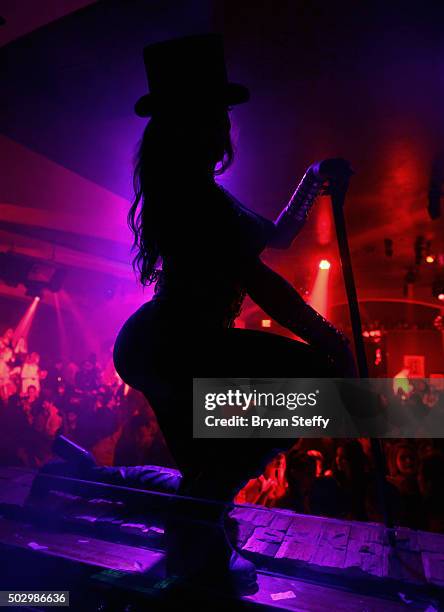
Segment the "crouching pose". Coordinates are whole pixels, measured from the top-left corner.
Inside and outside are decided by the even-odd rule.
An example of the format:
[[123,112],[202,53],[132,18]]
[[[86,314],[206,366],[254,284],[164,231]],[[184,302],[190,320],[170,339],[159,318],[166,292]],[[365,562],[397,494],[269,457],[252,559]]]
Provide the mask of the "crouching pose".
[[[264,247],[286,248],[301,228],[315,195],[334,173],[345,171],[343,160],[330,160],[310,167],[294,197],[274,224],[243,206],[214,180],[233,161],[229,112],[232,106],[248,101],[249,93],[244,86],[227,81],[221,39],[211,34],[150,45],[143,53],[151,92],[136,102],[136,114],[150,118],[142,137],[135,170],[135,199],[128,215],[136,251],[135,264],[142,284],[156,283],[154,298],[134,313],[124,325],[116,341],[114,357],[117,371],[125,382],[144,393],[155,412],[166,441],[183,476],[180,494],[214,501],[188,513],[186,503],[176,502],[167,524],[167,571],[242,594],[253,593],[257,588],[255,566],[233,549],[224,526],[223,502],[232,500],[243,484],[262,469],[278,445],[276,440],[194,440],[192,434],[192,377],[316,377],[354,374],[354,365],[347,339],[304,301],[292,286],[259,259]],[[272,318],[309,343],[304,343],[268,333],[232,327],[246,293]]]

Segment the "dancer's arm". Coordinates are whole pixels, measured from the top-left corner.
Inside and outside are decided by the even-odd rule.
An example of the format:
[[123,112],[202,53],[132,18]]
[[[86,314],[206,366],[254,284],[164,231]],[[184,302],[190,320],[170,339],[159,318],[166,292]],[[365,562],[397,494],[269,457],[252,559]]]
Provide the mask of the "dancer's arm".
[[333,363],[338,376],[353,377],[357,375],[355,363],[348,339],[337,329],[323,317],[307,304],[290,283],[263,263],[260,259],[256,257],[248,266],[246,276],[246,289],[251,298],[272,318],[279,324],[285,327],[316,348],[325,351]]
[[296,237],[304,226],[312,206],[318,195],[322,193],[327,194],[333,184],[346,186],[349,178],[353,172],[348,161],[341,158],[329,158],[313,164],[308,168],[301,181],[287,204],[274,223],[274,231],[270,234],[268,244],[271,248],[285,249],[290,247]]

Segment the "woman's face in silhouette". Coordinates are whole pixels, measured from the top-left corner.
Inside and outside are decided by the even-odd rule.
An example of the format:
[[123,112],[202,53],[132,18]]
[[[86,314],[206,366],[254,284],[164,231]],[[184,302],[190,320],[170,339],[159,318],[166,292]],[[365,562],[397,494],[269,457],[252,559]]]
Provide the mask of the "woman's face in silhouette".
[[193,143],[192,148],[196,157],[201,158],[212,171],[217,163],[222,161],[226,149],[229,142],[231,125],[227,107],[213,106],[208,107],[199,109],[194,109],[191,124],[192,136],[191,136]]
[[182,109],[177,115],[167,115],[163,118],[161,134],[169,133],[169,137],[163,141],[170,153],[174,151],[179,154],[181,167],[199,167],[206,171],[214,171],[214,167],[223,159],[226,150],[230,143],[230,134],[231,124],[227,107],[214,104],[201,105]]

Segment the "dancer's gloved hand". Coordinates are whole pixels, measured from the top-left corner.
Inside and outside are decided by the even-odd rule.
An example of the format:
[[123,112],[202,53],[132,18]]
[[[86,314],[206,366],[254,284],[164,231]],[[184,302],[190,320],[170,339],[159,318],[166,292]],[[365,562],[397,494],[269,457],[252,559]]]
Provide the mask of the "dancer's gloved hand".
[[350,177],[354,173],[349,162],[342,158],[327,158],[329,159],[322,160],[313,164],[309,167],[317,178],[323,181],[339,180],[343,180]]
[[319,180],[323,180],[322,189],[321,187],[320,195],[331,195],[337,190],[346,190],[350,178],[354,173],[349,162],[341,158],[330,158],[312,165],[311,168],[315,176],[317,176]]
[[350,177],[353,173],[349,162],[341,158],[330,158],[315,163],[310,166],[293,194],[289,202],[284,208],[274,223],[274,231],[270,233],[268,244],[271,248],[285,249],[290,246],[305,224],[311,209],[318,195],[332,194],[332,189],[336,189],[341,185],[345,188]]

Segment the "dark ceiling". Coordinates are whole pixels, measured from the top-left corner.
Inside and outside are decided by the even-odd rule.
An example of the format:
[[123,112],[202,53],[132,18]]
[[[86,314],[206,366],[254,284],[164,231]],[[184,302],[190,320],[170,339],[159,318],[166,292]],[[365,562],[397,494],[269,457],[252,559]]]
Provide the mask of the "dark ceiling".
[[[413,244],[417,235],[425,235],[435,253],[444,253],[443,219],[431,221],[426,211],[432,163],[444,151],[444,39],[442,35],[444,4],[425,3],[377,2],[372,3],[309,1],[251,1],[105,0],[66,15],[4,46],[0,51],[0,65],[3,76],[0,97],[0,131],[5,137],[119,198],[131,198],[131,159],[144,123],[132,113],[134,101],[146,87],[141,51],[148,42],[216,28],[224,30],[228,68],[233,80],[245,82],[252,91],[251,102],[232,114],[238,161],[222,181],[247,205],[274,218],[309,163],[318,158],[340,155],[349,158],[356,170],[347,204],[346,212],[360,292],[370,295],[402,295],[403,277],[414,259]],[[311,282],[306,273],[318,256],[336,257],[328,202],[321,203],[291,253],[270,254],[271,262],[300,284]],[[418,277],[417,297],[426,300],[436,267],[423,268]],[[24,204],[14,198],[15,180],[0,186],[0,201]],[[393,239],[393,258],[384,256],[384,238]],[[40,207],[45,195],[40,190],[28,206]],[[124,210],[113,211],[124,226]],[[93,211],[94,201],[85,203]]]

